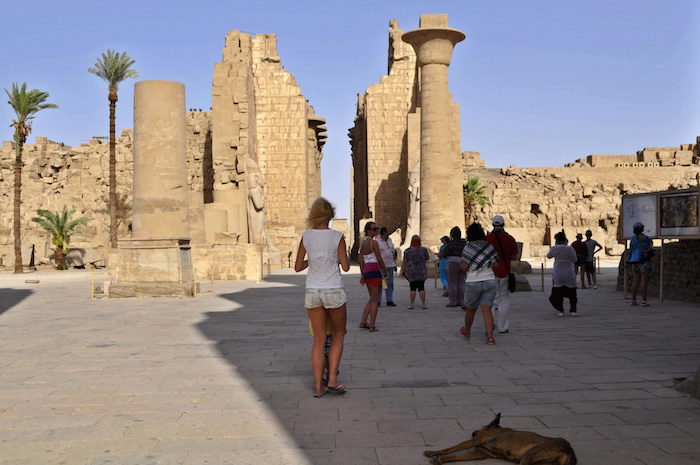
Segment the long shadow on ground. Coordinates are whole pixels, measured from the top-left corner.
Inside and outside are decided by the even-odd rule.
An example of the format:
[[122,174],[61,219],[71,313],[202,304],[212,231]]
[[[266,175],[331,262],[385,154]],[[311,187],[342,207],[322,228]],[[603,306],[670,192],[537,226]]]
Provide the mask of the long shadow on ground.
[[[446,341],[424,330],[428,320],[439,315],[423,311],[406,317],[405,310],[392,310],[382,307],[378,333],[370,333],[357,329],[359,313],[366,297],[355,276],[343,276],[349,295],[348,330],[339,380],[351,388],[346,396],[328,395],[321,399],[313,399],[309,358],[311,341],[304,306],[304,276],[276,275],[265,286],[217,296],[230,300],[235,306],[231,311],[209,312],[197,326],[229,364],[247,381],[274,414],[312,464],[330,464],[375,465],[379,463],[403,463],[403,458],[416,463],[428,463],[421,454],[425,448],[444,446],[464,440],[468,435],[455,419],[437,419],[432,427],[446,427],[451,433],[447,438],[442,431],[423,434],[405,426],[416,421],[424,410],[432,410],[438,403],[451,417],[454,409],[444,407],[435,390],[447,388],[474,391],[466,379],[470,375],[444,368],[455,365],[450,355],[464,345],[463,340],[451,334]],[[494,411],[484,406],[468,408],[471,419],[478,427],[493,419]],[[441,311],[438,318],[450,325],[462,318],[461,312]],[[473,364],[489,369],[493,362],[474,355]],[[381,455],[386,453],[406,455],[388,458]],[[434,311],[445,302],[434,301]],[[261,302],[275,302],[266,307]],[[479,349],[486,349],[486,344],[479,344]]]
[[25,289],[20,289],[2,288],[0,291],[0,315],[11,309],[13,307],[18,304],[32,293],[33,291]]

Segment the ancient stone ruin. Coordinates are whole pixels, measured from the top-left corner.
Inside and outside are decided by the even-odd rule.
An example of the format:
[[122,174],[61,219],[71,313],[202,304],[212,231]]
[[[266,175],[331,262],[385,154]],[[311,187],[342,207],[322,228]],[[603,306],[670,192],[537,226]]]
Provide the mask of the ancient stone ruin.
[[[404,34],[395,19],[389,22],[388,74],[359,94],[355,122],[349,133],[352,150],[353,172],[352,225],[356,239],[364,222],[371,219],[392,229],[398,229],[405,242],[418,230],[426,243],[434,246],[440,237],[448,234],[450,226],[465,226],[461,185],[471,176],[477,176],[486,187],[489,204],[470,213],[476,220],[489,227],[491,217],[497,213],[505,217],[507,230],[523,245],[523,257],[541,257],[545,255],[555,233],[564,229],[570,238],[588,229],[609,255],[619,255],[625,247],[618,242],[620,195],[697,186],[700,178],[700,137],[696,142],[668,148],[645,148],[632,155],[590,155],[560,168],[486,168],[478,152],[460,150],[459,105],[449,99],[448,94],[440,95],[443,119],[425,118],[426,108],[434,99],[425,67],[428,59],[416,58],[414,34],[452,34],[442,38],[441,92],[445,90],[449,53],[459,35],[448,28],[446,15],[422,15],[419,29]],[[437,137],[448,145],[435,150],[435,131],[438,127],[442,130]],[[437,32],[419,33],[424,27]],[[459,205],[460,213],[451,211],[454,205]],[[438,191],[431,187],[437,179]]]
[[[177,182],[187,188],[177,190],[182,209],[176,221],[149,220],[142,200],[158,193],[146,191],[154,179],[167,178],[172,168],[165,162],[139,170],[133,131],[126,129],[117,140],[117,157],[119,236],[124,245],[131,239],[189,238],[193,268],[199,279],[259,279],[264,267],[279,266],[295,253],[299,235],[304,229],[304,219],[309,205],[321,192],[320,163],[327,134],[324,119],[315,114],[292,75],[282,68],[274,34],[255,35],[231,31],[227,34],[222,61],[215,65],[212,92],[212,111],[191,110],[185,114],[183,104],[177,132],[184,146]],[[34,249],[35,264],[48,263],[53,253],[46,233],[30,220],[39,208],[59,211],[64,204],[93,219],[72,242],[67,261],[72,266],[102,266],[119,262],[120,251],[108,249],[108,214],[107,210],[108,144],[104,138],[90,138],[87,143],[72,147],[37,136],[36,144],[25,145],[22,209],[23,257],[28,265]],[[13,263],[12,216],[13,151],[11,142],[4,142],[0,154],[0,258],[5,265]],[[135,119],[138,127],[140,102],[136,100]],[[175,228],[171,234],[163,235],[159,223],[166,229]],[[140,183],[141,175],[149,178],[149,183]],[[110,265],[110,273],[116,273],[116,268]]]

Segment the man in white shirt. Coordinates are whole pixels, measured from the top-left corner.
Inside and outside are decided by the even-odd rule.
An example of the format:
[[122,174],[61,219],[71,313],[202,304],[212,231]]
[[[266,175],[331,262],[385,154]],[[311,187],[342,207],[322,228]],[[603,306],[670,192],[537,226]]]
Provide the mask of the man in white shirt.
[[[389,232],[387,227],[381,227],[380,234],[376,239],[379,246],[382,259],[384,262],[387,272],[387,287],[385,290],[387,306],[397,306],[393,301],[393,296],[394,284],[393,286],[394,276],[397,268],[395,261],[396,251],[393,243],[389,236]],[[381,296],[379,302],[381,305]]]

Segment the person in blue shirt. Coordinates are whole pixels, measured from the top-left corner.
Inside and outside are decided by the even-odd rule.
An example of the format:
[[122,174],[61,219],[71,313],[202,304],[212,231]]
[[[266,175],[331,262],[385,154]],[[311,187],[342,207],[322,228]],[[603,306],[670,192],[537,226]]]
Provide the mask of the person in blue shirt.
[[653,254],[651,239],[643,233],[644,229],[644,225],[637,221],[633,226],[633,231],[634,235],[631,240],[629,249],[627,255],[627,263],[632,266],[634,276],[632,284],[632,306],[638,306],[637,295],[640,285],[641,285],[642,306],[649,307],[650,305],[647,300],[648,283],[651,269],[651,258]]

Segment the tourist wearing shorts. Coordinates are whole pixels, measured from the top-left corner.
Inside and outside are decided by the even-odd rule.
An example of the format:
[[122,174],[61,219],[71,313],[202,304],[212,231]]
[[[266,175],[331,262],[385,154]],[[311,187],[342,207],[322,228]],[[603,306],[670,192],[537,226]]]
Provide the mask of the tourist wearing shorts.
[[410,247],[404,251],[401,271],[401,275],[405,277],[409,283],[410,289],[409,304],[408,309],[413,309],[417,291],[422,303],[422,308],[426,310],[426,299],[424,287],[425,280],[427,279],[427,268],[426,263],[430,257],[427,249],[421,246],[421,239],[419,235],[414,235],[411,240]]
[[[325,199],[321,197],[314,201],[310,209],[307,224],[310,229],[304,233],[300,242],[294,268],[297,273],[308,268],[306,279],[305,305],[312,330],[313,338],[311,353],[311,361],[314,385],[314,397],[320,397],[327,393],[342,394],[346,392],[346,387],[338,383],[337,375],[343,350],[344,338],[346,330],[346,296],[341,279],[339,264],[343,271],[348,271],[350,267],[346,249],[346,243],[342,233],[329,228],[329,223],[335,215],[335,208]],[[326,329],[328,319],[330,321],[332,340],[328,358],[328,369],[327,388],[323,384],[324,358],[324,347],[327,340]]]
[[459,331],[468,341],[471,336],[471,329],[477,309],[481,307],[487,338],[487,344],[496,344],[493,336],[494,324],[491,309],[497,293],[498,285],[492,268],[499,258],[493,246],[486,239],[486,235],[480,223],[473,223],[467,229],[467,242],[462,253],[461,269],[466,273],[465,292],[465,324]]
[[377,331],[375,324],[378,312],[379,301],[381,297],[382,285],[382,281],[387,275],[387,271],[383,261],[378,243],[374,240],[380,230],[374,222],[369,222],[365,224],[364,233],[364,238],[359,248],[358,259],[362,275],[360,283],[366,286],[369,294],[369,299],[365,306],[361,317],[360,328],[368,329],[371,333]]
[[553,285],[551,294],[549,298],[551,304],[557,311],[559,316],[564,316],[564,308],[563,304],[564,298],[568,298],[570,302],[570,312],[571,316],[577,316],[577,310],[576,275],[575,266],[578,257],[573,247],[568,245],[568,240],[564,232],[562,231],[555,234],[555,244],[547,254],[547,258],[555,258],[552,274]]
[[637,295],[641,284],[642,301],[641,305],[646,307],[651,306],[647,300],[648,283],[651,269],[651,258],[653,254],[651,239],[643,233],[644,227],[643,223],[638,222],[633,225],[634,235],[630,242],[630,247],[627,253],[627,263],[632,266],[634,276],[632,286],[632,306],[638,306]]

